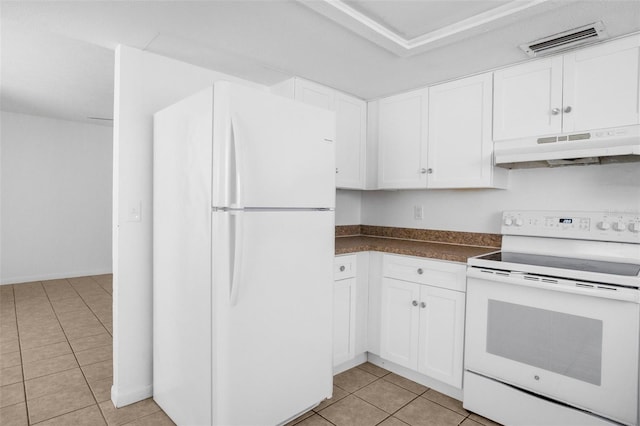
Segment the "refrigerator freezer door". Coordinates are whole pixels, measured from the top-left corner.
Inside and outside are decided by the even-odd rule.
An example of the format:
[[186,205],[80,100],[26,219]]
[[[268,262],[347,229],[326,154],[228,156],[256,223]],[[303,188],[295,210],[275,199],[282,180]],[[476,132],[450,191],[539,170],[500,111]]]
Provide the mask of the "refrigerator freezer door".
[[332,276],[334,245],[333,231],[334,221],[332,211],[236,211],[213,213],[213,234],[227,236],[220,239],[214,238],[213,251],[214,302],[213,319],[213,423],[219,425],[276,425],[313,406],[332,394]]
[[335,114],[331,112],[258,90],[224,82],[215,84],[214,93],[213,207],[252,208],[333,208],[335,204]]

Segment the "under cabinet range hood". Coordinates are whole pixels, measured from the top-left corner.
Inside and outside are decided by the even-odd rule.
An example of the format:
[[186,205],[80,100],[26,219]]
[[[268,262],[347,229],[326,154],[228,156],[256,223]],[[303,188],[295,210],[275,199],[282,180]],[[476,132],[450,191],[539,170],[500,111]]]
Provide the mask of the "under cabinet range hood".
[[495,165],[509,169],[518,168],[551,167],[574,165],[601,164],[640,161],[640,125],[601,129],[592,131],[561,134],[501,141],[494,141],[494,153]]

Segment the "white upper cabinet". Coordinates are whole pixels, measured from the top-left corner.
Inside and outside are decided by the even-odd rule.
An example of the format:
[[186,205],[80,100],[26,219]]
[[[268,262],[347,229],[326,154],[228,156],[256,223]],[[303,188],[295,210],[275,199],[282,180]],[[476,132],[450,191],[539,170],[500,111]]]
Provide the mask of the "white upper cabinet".
[[336,187],[346,189],[365,189],[366,179],[366,143],[367,121],[367,105],[365,101],[322,85],[299,78],[293,78],[272,87],[272,92],[287,96],[308,104],[331,110],[336,112]]
[[528,136],[534,136],[561,132],[562,124],[562,57],[554,57],[531,62],[494,72],[494,116],[493,139],[498,140],[511,139]]
[[640,98],[638,73],[640,36],[633,36],[566,54],[507,68],[494,73],[494,120],[493,139],[500,140],[582,131],[639,124],[638,102]]
[[378,166],[378,188],[383,189],[406,188],[426,188],[427,156],[427,131],[428,89],[422,89],[382,99],[379,101],[378,124],[379,161]]
[[367,107],[366,102],[357,98],[336,92],[334,104],[336,113],[336,132],[337,144],[336,165],[337,169],[336,184],[338,188],[365,189],[366,139],[367,115]]
[[334,90],[330,88],[311,82],[297,78],[295,80],[295,99],[304,102],[304,103],[320,107],[331,110],[335,110],[334,105]]
[[463,188],[504,187],[506,183],[506,172],[503,168],[494,170],[493,161],[493,144],[491,135],[492,117],[492,73],[488,73],[429,87],[428,152],[427,188]]
[[614,42],[574,52],[564,56],[563,125],[563,132],[572,132],[639,124],[640,116],[638,108],[639,94],[639,54],[640,36],[618,40]]

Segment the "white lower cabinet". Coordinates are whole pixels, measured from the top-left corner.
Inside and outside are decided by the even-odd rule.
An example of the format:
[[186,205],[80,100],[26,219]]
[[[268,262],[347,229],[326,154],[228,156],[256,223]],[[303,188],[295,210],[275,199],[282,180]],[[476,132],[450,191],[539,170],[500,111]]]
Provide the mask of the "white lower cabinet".
[[[366,347],[367,301],[367,261],[368,253],[364,252],[352,255],[336,256],[334,274],[333,321],[333,367],[338,367],[357,359],[361,354],[364,359]],[[360,264],[361,272],[357,273]]]
[[430,377],[457,388],[462,388],[464,319],[465,297],[464,289],[466,284],[465,265],[402,256],[384,255],[381,303],[381,328],[380,354],[382,358]]

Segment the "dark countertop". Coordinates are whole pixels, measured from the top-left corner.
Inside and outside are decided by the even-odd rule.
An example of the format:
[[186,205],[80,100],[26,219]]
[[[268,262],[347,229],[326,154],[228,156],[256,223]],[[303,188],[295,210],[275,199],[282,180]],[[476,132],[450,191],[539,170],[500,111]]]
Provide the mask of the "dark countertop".
[[336,237],[335,242],[335,255],[352,253],[364,251],[377,251],[381,252],[422,257],[440,260],[454,261],[459,262],[466,263],[468,258],[488,253],[499,250],[499,248],[493,247],[485,247],[439,242],[419,241],[358,235],[360,236],[352,236]]

